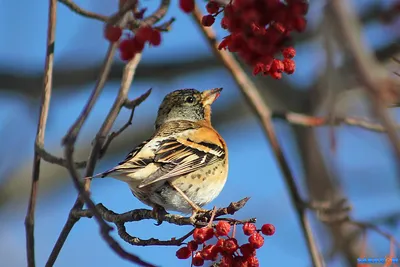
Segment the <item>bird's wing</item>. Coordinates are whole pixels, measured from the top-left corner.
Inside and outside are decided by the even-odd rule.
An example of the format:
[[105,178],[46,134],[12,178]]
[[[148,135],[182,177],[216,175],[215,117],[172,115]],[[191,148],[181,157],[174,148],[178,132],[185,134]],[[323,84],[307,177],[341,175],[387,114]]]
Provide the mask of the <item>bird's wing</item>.
[[224,159],[226,155],[225,156],[224,142],[213,129],[203,127],[201,128],[185,131],[186,134],[181,135],[176,138],[169,138],[161,142],[159,147],[155,153],[154,162],[160,164],[159,169],[144,180],[142,182],[138,187],[141,188],[159,181],[187,174]]
[[100,177],[102,178],[108,176],[109,174],[121,171],[129,171],[133,172],[139,169],[146,167],[149,163],[153,161],[153,159],[152,158],[140,157],[136,157],[142,150],[145,146],[152,139],[147,139],[149,140],[144,141],[133,149],[127,156],[124,160],[120,162],[117,166],[104,172],[100,173],[88,178],[95,178]]

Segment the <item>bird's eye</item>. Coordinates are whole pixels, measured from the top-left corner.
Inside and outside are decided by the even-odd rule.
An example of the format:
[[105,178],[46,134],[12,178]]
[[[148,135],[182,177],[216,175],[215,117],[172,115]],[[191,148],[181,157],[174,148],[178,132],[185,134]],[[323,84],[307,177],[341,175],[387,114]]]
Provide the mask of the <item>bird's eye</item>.
[[190,96],[188,97],[184,100],[188,103],[193,103],[195,101],[194,97]]

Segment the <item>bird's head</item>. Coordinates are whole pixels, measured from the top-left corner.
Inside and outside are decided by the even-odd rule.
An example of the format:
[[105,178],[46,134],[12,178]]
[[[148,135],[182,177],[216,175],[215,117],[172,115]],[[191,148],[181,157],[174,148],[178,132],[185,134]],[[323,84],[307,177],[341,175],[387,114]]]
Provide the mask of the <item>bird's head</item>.
[[155,127],[157,128],[165,122],[176,120],[203,121],[210,122],[211,118],[211,105],[219,96],[223,88],[216,88],[214,89],[206,90],[202,92],[194,89],[183,89],[174,91],[166,95],[158,111],[158,114]]

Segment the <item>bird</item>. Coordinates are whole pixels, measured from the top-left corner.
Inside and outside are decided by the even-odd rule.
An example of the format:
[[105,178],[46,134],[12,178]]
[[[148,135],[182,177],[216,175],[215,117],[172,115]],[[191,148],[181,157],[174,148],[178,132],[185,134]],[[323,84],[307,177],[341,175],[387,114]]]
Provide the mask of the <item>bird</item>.
[[165,96],[159,108],[155,124],[155,129],[153,135],[132,150],[123,161],[111,169],[87,178],[98,178],[111,177],[122,181],[128,184],[134,196],[143,203],[151,207],[156,216],[163,212],[174,211],[186,214],[192,214],[189,219],[194,220],[198,213],[206,211],[202,207],[214,200],[221,192],[227,180],[228,172],[228,152],[226,142],[214,128],[211,123],[211,106],[220,95],[222,88],[214,88],[200,92],[195,89],[182,89],[173,91]]

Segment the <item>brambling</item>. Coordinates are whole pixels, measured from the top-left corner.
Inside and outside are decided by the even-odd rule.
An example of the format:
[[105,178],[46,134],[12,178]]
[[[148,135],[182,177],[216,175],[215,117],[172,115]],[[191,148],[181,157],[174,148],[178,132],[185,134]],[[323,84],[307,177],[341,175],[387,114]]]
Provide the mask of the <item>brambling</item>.
[[114,168],[96,175],[90,178],[101,178],[109,176],[127,183],[135,197],[145,204],[152,207],[154,212],[176,211],[188,214],[192,212],[192,220],[197,213],[203,211],[201,207],[212,201],[220,194],[227,180],[228,168],[228,153],[225,141],[211,125],[211,104],[219,97],[222,87],[201,92],[194,89],[187,89],[177,90],[167,95],[159,108],[157,118],[155,122],[155,131],[152,137],[142,143],[129,153],[127,157]]

